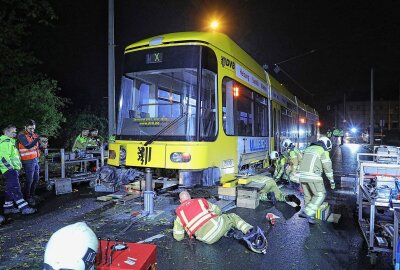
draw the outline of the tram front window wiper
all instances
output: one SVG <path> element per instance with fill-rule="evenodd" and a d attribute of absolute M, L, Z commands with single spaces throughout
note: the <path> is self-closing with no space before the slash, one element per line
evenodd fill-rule
<path fill-rule="evenodd" d="M 152 143 L 156 140 L 158 139 L 158 137 L 170 129 L 181 120 L 186 116 L 188 115 L 188 112 L 185 112 L 177 118 L 175 119 L 167 125 L 156 134 L 151 137 L 150 139 L 145 142 L 144 146 L 146 146 Z"/>

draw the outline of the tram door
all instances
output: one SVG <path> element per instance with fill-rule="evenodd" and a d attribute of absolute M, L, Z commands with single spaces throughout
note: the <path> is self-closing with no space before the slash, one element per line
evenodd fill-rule
<path fill-rule="evenodd" d="M 274 134 L 273 132 L 274 138 L 274 148 L 276 151 L 280 151 L 280 136 L 281 124 L 281 120 L 280 116 L 281 114 L 279 109 L 275 108 L 273 110 L 273 116 L 274 122 L 273 120 L 274 126 L 273 124 L 274 130 L 273 128 Z"/>

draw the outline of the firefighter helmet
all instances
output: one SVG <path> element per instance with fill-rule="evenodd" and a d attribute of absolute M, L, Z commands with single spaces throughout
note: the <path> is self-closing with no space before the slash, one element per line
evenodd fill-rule
<path fill-rule="evenodd" d="M 270 154 L 270 159 L 273 160 L 277 160 L 279 157 L 279 153 L 276 151 L 272 151 Z"/>
<path fill-rule="evenodd" d="M 55 232 L 50 238 L 46 246 L 44 258 L 44 269 L 48 270 L 61 269 L 90 270 L 94 268 L 94 263 L 98 248 L 98 241 L 94 232 L 87 226 L 85 222 L 78 222 L 64 227 Z"/>
<path fill-rule="evenodd" d="M 289 139 L 285 139 L 284 141 L 283 139 L 282 146 L 283 148 L 287 149 L 292 143 L 293 142 Z"/>
<path fill-rule="evenodd" d="M 266 254 L 266 252 L 268 244 L 265 236 L 262 230 L 258 227 L 257 228 L 257 229 L 252 228 L 242 239 L 246 242 L 248 246 L 253 252 L 262 254 Z"/>
<path fill-rule="evenodd" d="M 321 137 L 318 141 L 323 143 L 325 150 L 330 151 L 332 148 L 332 144 L 331 140 L 326 137 Z"/>

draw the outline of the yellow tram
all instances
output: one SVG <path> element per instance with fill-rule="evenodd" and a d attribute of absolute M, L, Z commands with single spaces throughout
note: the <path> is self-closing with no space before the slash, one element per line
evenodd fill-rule
<path fill-rule="evenodd" d="M 162 35 L 143 40 L 128 46 L 125 50 L 125 55 L 115 143 L 110 143 L 108 164 L 138 169 L 151 168 L 159 175 L 179 179 L 180 184 L 188 186 L 199 185 L 209 186 L 229 181 L 257 166 L 262 166 L 268 156 L 268 152 L 279 148 L 280 142 L 288 137 L 302 149 L 318 135 L 318 115 L 315 110 L 301 102 L 272 77 L 251 57 L 226 35 L 220 33 L 184 32 Z"/>

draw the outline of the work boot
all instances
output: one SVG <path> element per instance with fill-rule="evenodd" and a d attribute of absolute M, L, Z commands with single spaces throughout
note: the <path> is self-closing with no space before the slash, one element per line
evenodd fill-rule
<path fill-rule="evenodd" d="M 274 192 L 271 192 L 267 193 L 267 197 L 269 201 L 270 200 L 273 206 L 274 205 L 276 204 L 276 199 L 275 194 Z"/>
<path fill-rule="evenodd" d="M 5 215 L 10 214 L 15 214 L 20 212 L 21 211 L 17 208 L 13 207 L 9 208 L 4 208 L 4 213 Z"/>
<path fill-rule="evenodd" d="M 314 217 L 307 216 L 307 219 L 308 223 L 314 225 L 316 222 Z"/>
<path fill-rule="evenodd" d="M 290 194 L 290 195 L 285 196 L 285 200 L 288 202 L 293 202 L 297 205 L 299 205 L 297 206 L 301 205 L 301 203 L 300 199 L 295 196 L 294 194 Z"/>
<path fill-rule="evenodd" d="M 30 206 L 36 206 L 37 204 L 36 200 L 32 197 L 31 197 L 26 200 Z"/>
<path fill-rule="evenodd" d="M 23 208 L 21 211 L 22 215 L 26 215 L 33 214 L 37 211 L 35 208 L 27 207 Z"/>
<path fill-rule="evenodd" d="M 308 218 L 307 214 L 303 211 L 301 211 L 298 216 L 301 218 Z"/>

